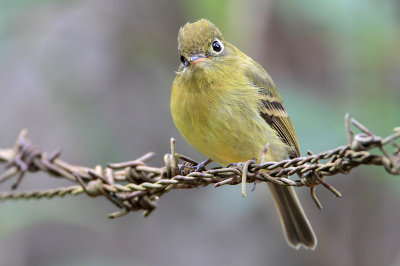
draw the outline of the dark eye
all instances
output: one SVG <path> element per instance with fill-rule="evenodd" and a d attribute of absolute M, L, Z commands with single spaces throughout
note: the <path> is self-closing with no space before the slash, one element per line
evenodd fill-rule
<path fill-rule="evenodd" d="M 180 60 L 183 65 L 186 66 L 188 65 L 188 62 L 186 58 L 182 55 L 180 55 Z"/>
<path fill-rule="evenodd" d="M 213 50 L 218 53 L 222 51 L 223 49 L 223 44 L 218 40 L 217 40 L 213 42 L 212 45 Z"/>

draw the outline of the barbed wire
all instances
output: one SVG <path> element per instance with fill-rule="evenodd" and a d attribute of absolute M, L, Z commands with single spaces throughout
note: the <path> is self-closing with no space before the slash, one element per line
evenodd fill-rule
<path fill-rule="evenodd" d="M 154 153 L 150 152 L 133 161 L 109 164 L 104 168 L 98 165 L 94 168 L 72 165 L 60 159 L 61 151 L 57 150 L 51 153 L 43 152 L 29 140 L 27 130 L 22 130 L 13 148 L 9 149 L 0 149 L 0 163 L 5 164 L 5 169 L 0 175 L 0 183 L 12 178 L 16 178 L 11 191 L 0 192 L 0 200 L 37 199 L 79 195 L 83 193 L 91 197 L 104 196 L 120 210 L 109 214 L 108 218 L 116 218 L 133 211 L 143 210 L 143 215 L 148 216 L 157 206 L 158 199 L 164 194 L 174 189 L 188 189 L 213 184 L 217 187 L 225 185 L 233 185 L 242 184 L 242 196 L 246 195 L 246 183 L 269 182 L 284 186 L 304 186 L 309 187 L 311 196 L 318 208 L 322 208 L 314 189 L 321 184 L 337 196 L 341 198 L 341 193 L 324 181 L 326 177 L 341 173 L 346 174 L 356 167 L 363 165 L 372 165 L 383 166 L 388 173 L 394 175 L 400 175 L 400 146 L 396 141 L 400 136 L 400 127 L 395 128 L 393 134 L 383 138 L 375 135 L 360 123 L 346 114 L 345 123 L 348 140 L 348 144 L 317 154 L 307 151 L 308 156 L 274 162 L 270 162 L 259 164 L 254 160 L 236 163 L 224 168 L 220 167 L 206 170 L 204 166 L 208 161 L 202 164 L 175 152 L 175 140 L 171 138 L 171 153 L 164 155 L 164 167 L 154 167 L 147 165 L 148 161 L 154 157 Z M 35 191 L 16 191 L 27 172 L 46 172 L 51 177 L 63 178 L 72 181 L 75 185 Z M 296 173 L 300 178 L 294 181 L 288 178 Z M 354 134 L 351 126 L 358 128 L 362 133 Z M 389 145 L 393 146 L 391 154 L 387 149 Z M 268 144 L 264 150 L 263 157 L 268 151 Z"/>

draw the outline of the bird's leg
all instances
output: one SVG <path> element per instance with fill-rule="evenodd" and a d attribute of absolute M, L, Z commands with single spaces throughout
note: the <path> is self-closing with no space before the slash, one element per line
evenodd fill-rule
<path fill-rule="evenodd" d="M 198 163 L 195 167 L 195 172 L 199 172 L 207 170 L 205 168 L 206 164 L 207 165 L 213 161 L 210 159 L 208 159 L 204 161 L 199 164 Z"/>
<path fill-rule="evenodd" d="M 262 155 L 260 159 L 260 163 L 264 163 L 265 157 L 268 151 L 269 147 L 269 143 L 267 143 L 264 148 L 263 151 Z M 252 191 L 254 191 L 256 189 L 256 185 L 257 183 L 258 182 L 254 181 L 253 186 L 251 190 Z M 243 187 L 245 186 L 242 182 L 242 196 L 243 194 Z M 256 161 L 255 159 L 252 161 Z M 243 177 L 242 180 L 243 182 Z"/>
<path fill-rule="evenodd" d="M 246 197 L 246 187 L 247 177 L 248 169 L 251 164 L 256 162 L 256 160 L 254 159 L 252 160 L 250 160 L 244 163 L 242 169 L 242 196 L 245 197 Z"/>

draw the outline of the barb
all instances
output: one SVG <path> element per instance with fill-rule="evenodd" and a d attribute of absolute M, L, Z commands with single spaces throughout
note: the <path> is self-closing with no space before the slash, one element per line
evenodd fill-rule
<path fill-rule="evenodd" d="M 346 115 L 345 124 L 349 144 L 316 154 L 309 151 L 308 156 L 277 162 L 262 162 L 258 164 L 253 161 L 237 163 L 225 168 L 215 168 L 207 170 L 194 160 L 175 152 L 175 140 L 171 138 L 171 153 L 164 156 L 165 166 L 159 168 L 147 165 L 148 161 L 154 157 L 154 153 L 148 153 L 135 160 L 119 163 L 108 164 L 104 169 L 99 165 L 93 169 L 88 167 L 72 165 L 60 159 L 60 149 L 50 153 L 42 152 L 28 139 L 27 130 L 22 130 L 13 149 L 0 149 L 0 163 L 4 164 L 4 171 L 0 173 L 0 183 L 13 178 L 17 179 L 12 186 L 12 191 L 0 192 L 0 200 L 35 199 L 61 197 L 68 195 L 74 196 L 84 193 L 91 197 L 103 196 L 116 206 L 119 210 L 110 214 L 108 218 L 116 218 L 127 214 L 132 211 L 143 210 L 143 215 L 147 216 L 156 209 L 158 199 L 164 194 L 174 189 L 188 189 L 213 184 L 217 187 L 225 185 L 236 185 L 242 183 L 242 194 L 245 194 L 245 183 L 270 182 L 283 186 L 305 186 L 310 188 L 310 195 L 318 207 L 322 208 L 315 191 L 316 187 L 321 184 L 337 196 L 342 196 L 339 192 L 325 181 L 325 177 L 340 174 L 346 174 L 356 167 L 363 165 L 372 165 L 383 166 L 388 173 L 394 175 L 400 175 L 400 145 L 394 141 L 400 138 L 400 127 L 395 128 L 393 134 L 383 138 L 375 135 L 362 124 Z M 53 177 L 68 179 L 76 185 L 38 191 L 19 192 L 15 190 L 28 172 L 39 172 L 44 172 Z M 300 179 L 294 180 L 288 178 L 297 173 Z M 359 129 L 362 133 L 354 134 L 352 126 Z M 387 149 L 389 145 L 393 146 L 391 154 Z"/>

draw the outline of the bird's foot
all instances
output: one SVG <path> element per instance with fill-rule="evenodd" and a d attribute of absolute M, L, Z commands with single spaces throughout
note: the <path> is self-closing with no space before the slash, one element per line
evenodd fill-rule
<path fill-rule="evenodd" d="M 257 183 L 258 182 L 254 181 L 253 186 L 251 190 L 252 193 L 256 188 Z"/>
<path fill-rule="evenodd" d="M 232 163 L 228 165 L 227 168 L 231 167 L 232 166 L 237 167 L 238 165 L 238 163 Z"/>
<path fill-rule="evenodd" d="M 205 171 L 207 169 L 204 167 L 213 161 L 210 159 L 208 159 L 206 160 L 195 166 L 194 165 L 195 169 L 194 171 L 197 172 Z"/>

